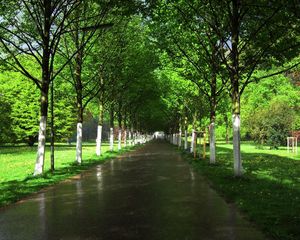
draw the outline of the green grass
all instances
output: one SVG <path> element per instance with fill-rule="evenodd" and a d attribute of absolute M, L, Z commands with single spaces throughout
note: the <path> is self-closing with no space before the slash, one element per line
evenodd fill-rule
<path fill-rule="evenodd" d="M 296 154 L 288 153 L 284 147 L 277 150 L 270 150 L 266 147 L 259 150 L 254 144 L 248 142 L 242 144 L 241 148 L 244 173 L 244 177 L 238 178 L 233 176 L 233 162 L 232 145 L 224 144 L 217 144 L 217 162 L 214 166 L 209 164 L 209 154 L 205 160 L 201 159 L 196 160 L 191 158 L 190 154 L 186 154 L 194 168 L 201 172 L 212 186 L 215 189 L 229 201 L 235 203 L 245 214 L 249 220 L 255 222 L 258 227 L 274 239 L 287 240 L 291 240 L 300 239 L 300 153 Z"/>
<path fill-rule="evenodd" d="M 68 146 L 70 145 L 57 144 L 55 151 L 55 171 L 53 174 L 50 170 L 50 158 L 49 147 L 47 147 L 46 152 L 44 174 L 41 176 L 33 177 L 33 173 L 36 156 L 36 147 L 18 146 L 9 147 L 11 146 L 0 147 L 0 207 L 4 206 L 17 201 L 43 188 L 59 182 L 77 174 L 95 164 L 99 164 L 124 152 L 129 151 L 132 147 L 123 148 L 121 152 L 110 152 L 108 144 L 104 143 L 102 147 L 103 156 L 97 157 L 95 153 L 95 144 L 85 143 L 83 146 L 83 163 L 80 165 L 75 164 L 75 145 Z"/>

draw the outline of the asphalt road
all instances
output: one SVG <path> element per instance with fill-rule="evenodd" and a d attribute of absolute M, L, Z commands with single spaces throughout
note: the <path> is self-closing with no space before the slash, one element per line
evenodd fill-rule
<path fill-rule="evenodd" d="M 84 239 L 93 240 L 97 239 L 114 240 L 118 239 L 123 240 L 131 239 L 148 240 L 206 240 L 219 239 L 256 240 L 265 239 L 263 235 L 241 217 L 234 207 L 229 205 L 208 186 L 201 175 L 194 172 L 191 168 L 169 144 L 160 141 L 148 143 L 142 148 L 117 159 L 109 161 L 90 170 L 72 179 L 57 185 L 35 195 L 31 198 L 4 209 L 0 210 L 0 240 L 48 240 L 52 239 L 71 240 Z"/>

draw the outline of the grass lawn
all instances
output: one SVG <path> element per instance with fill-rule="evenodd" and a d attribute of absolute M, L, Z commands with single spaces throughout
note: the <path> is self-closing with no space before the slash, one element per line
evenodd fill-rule
<path fill-rule="evenodd" d="M 285 240 L 300 239 L 300 149 L 298 154 L 288 153 L 284 147 L 277 150 L 270 150 L 266 147 L 259 150 L 254 144 L 247 142 L 241 145 L 244 176 L 240 178 L 233 177 L 233 162 L 232 145 L 221 143 L 217 144 L 217 162 L 214 166 L 209 164 L 209 153 L 205 160 L 201 159 L 194 160 L 190 154 L 186 154 L 192 165 L 206 177 L 211 185 L 215 189 L 230 202 L 234 202 L 245 214 L 249 220 L 254 222 L 268 235 L 275 239 Z"/>
<path fill-rule="evenodd" d="M 74 145 L 57 144 L 55 150 L 55 173 L 50 173 L 50 148 L 47 146 L 45 161 L 45 173 L 41 176 L 37 177 L 33 177 L 34 165 L 35 165 L 36 153 L 37 147 L 19 146 L 9 147 L 11 146 L 0 147 L 0 208 L 8 204 L 15 202 L 24 197 L 45 187 L 77 174 L 93 165 L 98 164 L 121 153 L 130 149 L 130 147 L 128 147 L 119 152 L 109 152 L 109 147 L 108 143 L 104 143 L 102 147 L 103 156 L 97 157 L 95 153 L 95 144 L 87 143 L 83 143 L 83 162 L 79 167 L 75 162 L 76 151 L 75 153 L 76 146 Z M 116 145 L 114 149 L 118 149 Z"/>

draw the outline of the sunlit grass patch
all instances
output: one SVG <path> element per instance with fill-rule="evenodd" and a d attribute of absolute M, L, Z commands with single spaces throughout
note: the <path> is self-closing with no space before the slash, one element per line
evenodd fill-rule
<path fill-rule="evenodd" d="M 50 149 L 48 146 L 46 150 L 44 173 L 42 176 L 34 177 L 33 174 L 36 156 L 36 147 L 19 146 L 11 147 L 0 147 L 0 207 L 16 201 L 30 194 L 39 190 L 44 187 L 54 184 L 60 181 L 77 174 L 93 165 L 98 164 L 117 155 L 130 150 L 132 147 L 123 148 L 120 152 L 110 152 L 108 143 L 104 143 L 102 147 L 102 154 L 99 158 L 95 153 L 95 144 L 88 143 L 83 145 L 83 161 L 81 165 L 77 165 L 75 162 L 76 150 L 76 146 L 74 145 L 57 144 L 55 148 L 55 171 L 53 174 L 50 170 Z M 116 145 L 114 149 L 118 149 Z"/>

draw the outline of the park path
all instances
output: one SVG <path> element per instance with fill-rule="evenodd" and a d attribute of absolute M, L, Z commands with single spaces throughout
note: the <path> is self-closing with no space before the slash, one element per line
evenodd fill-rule
<path fill-rule="evenodd" d="M 117 239 L 160 240 L 207 240 L 218 239 L 257 240 L 264 239 L 261 233 L 256 230 L 238 214 L 234 207 L 230 206 L 211 189 L 199 174 L 194 172 L 186 161 L 167 143 L 158 141 L 148 143 L 144 147 L 98 166 L 72 179 L 41 192 L 31 198 L 0 211 L 0 240 L 46 240 L 51 239 L 72 240 L 83 239 L 94 240 L 98 239 L 113 240 Z"/>

